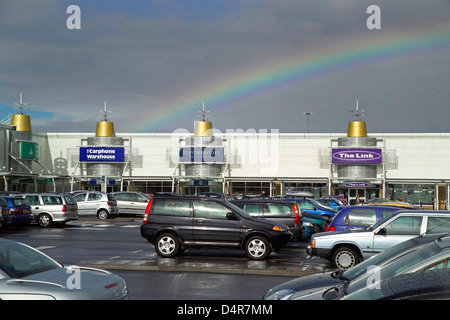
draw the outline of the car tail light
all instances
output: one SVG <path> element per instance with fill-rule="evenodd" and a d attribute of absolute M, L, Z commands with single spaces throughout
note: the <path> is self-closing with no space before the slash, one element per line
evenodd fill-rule
<path fill-rule="evenodd" d="M 300 214 L 299 213 L 298 207 L 295 203 L 293 206 L 294 206 L 295 223 L 296 228 L 297 227 L 300 226 L 301 222 Z"/>
<path fill-rule="evenodd" d="M 336 231 L 336 229 L 334 225 L 329 225 L 331 226 L 326 226 L 325 229 L 325 231 Z"/>
<path fill-rule="evenodd" d="M 67 205 L 64 204 L 62 207 L 62 212 L 67 212 Z"/>
<path fill-rule="evenodd" d="M 148 216 L 151 206 L 151 205 L 153 201 L 153 197 L 152 200 L 151 198 L 147 204 L 147 207 L 146 208 L 143 220 L 143 224 L 146 224 L 147 222 Z"/>
<path fill-rule="evenodd" d="M 108 206 L 113 206 L 113 203 L 109 201 L 107 203 Z"/>

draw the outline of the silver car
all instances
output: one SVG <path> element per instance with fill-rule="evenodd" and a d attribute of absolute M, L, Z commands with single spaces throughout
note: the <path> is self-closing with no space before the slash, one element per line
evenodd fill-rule
<path fill-rule="evenodd" d="M 323 232 L 315 234 L 311 237 L 311 242 L 307 249 L 308 254 L 322 257 L 328 259 L 336 268 L 345 269 L 352 267 L 363 260 L 397 244 L 404 241 L 420 235 L 436 233 L 446 233 L 450 232 L 450 211 L 428 210 L 398 210 L 391 216 L 381 220 L 364 230 L 355 231 L 329 232 Z"/>
<path fill-rule="evenodd" d="M 112 300 L 129 299 L 129 292 L 125 280 L 118 276 L 105 270 L 75 266 L 64 266 L 41 252 L 25 244 L 5 239 L 0 239 L 0 300 Z"/>
<path fill-rule="evenodd" d="M 144 215 L 148 203 L 151 197 L 144 193 L 138 192 L 115 192 L 111 194 L 113 194 L 117 202 L 119 209 L 119 215 Z"/>
<path fill-rule="evenodd" d="M 97 191 L 87 191 L 76 194 L 74 197 L 78 205 L 78 211 L 80 216 L 87 215 L 94 215 L 101 219 L 106 219 L 115 218 L 118 214 L 118 208 L 117 203 L 115 199 L 110 193 L 106 193 Z"/>
<path fill-rule="evenodd" d="M 33 217 L 40 227 L 46 228 L 51 226 L 55 223 L 66 224 L 64 223 L 78 219 L 78 207 L 76 202 L 72 196 L 67 194 L 49 193 L 25 193 L 18 196 L 24 199 L 30 204 Z"/>

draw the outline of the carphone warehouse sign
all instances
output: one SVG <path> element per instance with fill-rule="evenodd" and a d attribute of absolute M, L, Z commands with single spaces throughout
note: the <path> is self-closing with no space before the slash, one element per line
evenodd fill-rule
<path fill-rule="evenodd" d="M 377 148 L 367 149 L 341 149 L 332 149 L 332 163 L 345 164 L 382 164 L 382 150 Z"/>
<path fill-rule="evenodd" d="M 81 162 L 124 162 L 125 158 L 124 153 L 124 147 L 80 147 L 79 160 Z"/>

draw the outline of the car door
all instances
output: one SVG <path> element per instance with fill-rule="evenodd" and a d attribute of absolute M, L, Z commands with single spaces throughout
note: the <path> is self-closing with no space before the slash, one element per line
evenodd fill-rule
<path fill-rule="evenodd" d="M 39 197 L 39 195 L 26 195 L 24 198 L 29 204 L 31 207 L 32 214 L 35 219 L 42 211 L 42 206 Z"/>
<path fill-rule="evenodd" d="M 92 193 L 88 193 L 85 203 L 85 209 L 88 214 L 92 215 L 96 215 L 98 210 L 101 206 L 102 195 L 101 193 L 91 192 Z"/>
<path fill-rule="evenodd" d="M 81 215 L 85 215 L 87 214 L 86 203 L 86 198 L 88 193 L 82 193 L 75 195 L 74 198 L 77 203 L 78 209 L 78 214 Z"/>
<path fill-rule="evenodd" d="M 243 231 L 241 227 L 241 223 L 239 219 L 228 219 L 226 214 L 233 210 L 218 202 L 210 201 L 193 200 L 194 215 L 193 222 L 193 236 L 196 241 L 213 243 L 213 242 L 234 244 L 236 245 L 240 243 L 241 235 Z"/>
<path fill-rule="evenodd" d="M 373 243 L 373 252 L 376 253 L 380 252 L 408 239 L 419 236 L 421 234 L 423 218 L 422 216 L 415 216 L 402 215 L 394 217 L 396 219 L 391 220 L 386 224 L 382 226 L 374 232 Z"/>
<path fill-rule="evenodd" d="M 130 196 L 130 211 L 132 214 L 139 215 L 143 215 L 145 212 L 149 199 L 138 193 L 131 193 Z"/>
<path fill-rule="evenodd" d="M 131 193 L 125 192 L 120 193 L 116 194 L 115 198 L 116 198 L 118 209 L 119 207 L 119 214 L 133 214 L 130 198 Z"/>

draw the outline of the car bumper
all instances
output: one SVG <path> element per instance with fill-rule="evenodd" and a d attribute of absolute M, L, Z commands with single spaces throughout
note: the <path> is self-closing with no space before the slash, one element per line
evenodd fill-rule
<path fill-rule="evenodd" d="M 77 212 L 68 212 L 70 213 L 58 214 L 54 214 L 53 217 L 53 221 L 56 222 L 67 222 L 69 221 L 78 220 L 79 217 Z"/>
<path fill-rule="evenodd" d="M 274 251 L 278 251 L 282 248 L 287 246 L 291 240 L 293 235 L 292 232 L 288 231 L 285 231 L 273 238 L 272 242 L 272 246 Z"/>
<path fill-rule="evenodd" d="M 306 249 L 307 254 L 314 256 L 318 256 L 324 258 L 328 258 L 330 255 L 330 249 L 317 248 L 313 248 L 310 246 L 309 245 Z"/>

